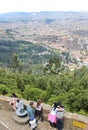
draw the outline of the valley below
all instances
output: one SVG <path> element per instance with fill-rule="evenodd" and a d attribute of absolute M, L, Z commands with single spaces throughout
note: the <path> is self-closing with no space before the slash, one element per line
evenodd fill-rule
<path fill-rule="evenodd" d="M 36 54 L 41 55 L 50 54 L 49 49 L 53 49 L 55 51 L 59 52 L 62 56 L 62 57 L 64 64 L 67 64 L 70 69 L 74 69 L 75 67 L 79 67 L 84 65 L 88 66 L 88 12 L 37 12 L 34 13 L 11 13 L 0 15 L 0 41 L 5 41 L 3 40 L 9 41 L 13 41 L 11 42 L 18 41 L 25 41 L 33 43 L 34 45 L 41 46 L 45 48 L 41 53 L 37 51 Z M 5 46 L 1 46 L 0 44 L 0 50 L 4 49 L 7 47 Z M 47 61 L 43 59 L 43 63 Z M 31 53 L 35 53 L 35 49 L 34 51 Z M 48 51 L 45 50 L 48 49 Z M 27 45 L 26 48 L 28 47 Z"/>

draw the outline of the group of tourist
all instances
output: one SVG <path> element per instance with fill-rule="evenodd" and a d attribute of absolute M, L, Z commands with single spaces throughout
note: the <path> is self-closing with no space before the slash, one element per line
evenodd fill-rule
<path fill-rule="evenodd" d="M 13 93 L 12 96 L 10 103 L 11 106 L 12 104 L 12 106 L 15 111 L 17 115 L 21 117 L 22 116 L 28 115 L 29 119 L 29 125 L 31 126 L 32 130 L 35 130 L 37 128 L 37 124 L 41 122 L 43 119 L 42 111 L 43 109 L 42 103 L 41 99 L 38 99 L 37 102 L 36 106 L 34 106 L 34 102 L 31 101 L 26 107 L 26 111 L 25 109 L 24 105 L 25 106 L 22 100 L 17 97 L 15 93 Z"/>
<path fill-rule="evenodd" d="M 19 116 L 20 114 L 22 115 L 26 115 L 24 114 L 28 115 L 29 119 L 29 125 L 31 126 L 32 130 L 35 130 L 37 128 L 37 124 L 41 122 L 43 119 L 43 108 L 41 99 L 38 99 L 37 102 L 36 106 L 34 106 L 34 102 L 31 101 L 26 107 L 26 110 L 25 110 L 23 101 L 18 98 L 17 97 L 15 93 L 13 93 L 12 96 L 12 98 L 10 102 L 10 106 L 11 104 L 14 110 L 15 110 L 17 115 Z M 57 128 L 58 130 L 62 130 L 63 126 L 64 109 L 64 106 L 60 103 L 62 102 L 57 102 L 59 103 L 54 103 L 52 107 L 51 106 L 51 110 L 48 115 L 48 121 L 50 122 L 50 126 L 53 127 Z"/>

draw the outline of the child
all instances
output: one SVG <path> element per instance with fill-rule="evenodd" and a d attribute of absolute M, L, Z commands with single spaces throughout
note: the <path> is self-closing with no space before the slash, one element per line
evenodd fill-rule
<path fill-rule="evenodd" d="M 29 122 L 29 126 L 30 125 L 32 130 L 35 130 L 37 127 L 36 119 L 35 118 L 31 118 Z"/>

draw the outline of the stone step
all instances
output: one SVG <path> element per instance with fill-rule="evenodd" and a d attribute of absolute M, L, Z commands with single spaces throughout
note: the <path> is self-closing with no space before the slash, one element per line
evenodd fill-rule
<path fill-rule="evenodd" d="M 29 121 L 29 117 L 28 116 L 22 117 L 17 116 L 15 113 L 12 115 L 12 118 L 17 124 L 24 125 L 28 123 Z"/>

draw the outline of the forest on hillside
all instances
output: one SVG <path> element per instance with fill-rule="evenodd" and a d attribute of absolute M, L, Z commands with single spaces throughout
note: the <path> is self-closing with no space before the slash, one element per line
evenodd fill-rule
<path fill-rule="evenodd" d="M 53 49 L 49 48 L 46 46 L 41 45 L 37 44 L 37 45 L 32 43 L 32 42 L 19 40 L 15 41 L 7 40 L 0 40 L 0 66 L 8 68 L 12 67 L 11 66 L 12 58 L 14 54 L 14 53 L 18 55 L 20 63 L 21 64 L 22 64 L 23 69 L 27 69 L 26 70 L 30 68 L 31 66 L 35 65 L 39 64 L 37 65 L 42 64 L 48 62 L 51 57 L 56 57 L 57 55 L 60 61 L 60 57 L 59 52 Z"/>
<path fill-rule="evenodd" d="M 61 71 L 59 61 L 57 68 L 59 68 L 57 72 L 54 67 L 52 69 L 52 62 L 49 62 L 48 69 L 47 67 L 45 68 L 42 67 L 42 73 L 40 74 L 34 74 L 33 75 L 32 70 L 26 71 L 18 71 L 16 65 L 14 71 L 13 71 L 10 69 L 0 68 L 0 94 L 11 96 L 12 93 L 15 92 L 19 98 L 23 98 L 29 100 L 37 101 L 38 98 L 41 98 L 44 103 L 51 105 L 55 102 L 60 101 L 62 102 L 65 107 L 66 110 L 71 112 L 75 112 L 81 114 L 88 115 L 88 68 L 84 67 L 81 68 L 73 72 L 69 71 L 67 72 L 63 72 Z"/>

